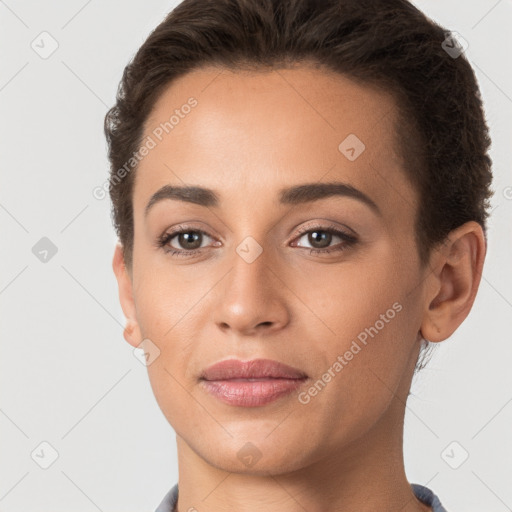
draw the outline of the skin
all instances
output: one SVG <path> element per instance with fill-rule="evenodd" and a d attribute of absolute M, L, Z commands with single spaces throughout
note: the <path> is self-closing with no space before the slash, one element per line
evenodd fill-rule
<path fill-rule="evenodd" d="M 293 69 L 258 72 L 234 72 L 208 66 L 183 76 L 163 91 L 145 125 L 146 136 L 192 96 L 199 102 L 138 165 L 133 196 L 135 237 L 132 269 L 125 267 L 121 245 L 116 245 L 113 262 L 121 304 L 127 320 L 124 338 L 135 347 L 148 337 L 161 352 L 147 369 L 159 407 L 176 432 L 179 469 L 179 511 L 263 510 L 284 512 L 323 511 L 426 511 L 431 509 L 415 498 L 405 474 L 403 459 L 403 421 L 406 401 L 422 337 L 437 343 L 449 337 L 468 315 L 477 293 L 486 250 L 484 234 L 477 222 L 468 222 L 452 232 L 446 242 L 433 251 L 428 265 L 421 267 L 414 239 L 414 219 L 419 197 L 408 180 L 394 140 L 395 102 L 385 91 L 354 83 L 346 77 L 303 65 Z M 270 358 L 301 369 L 310 377 L 300 390 L 308 390 L 348 349 L 359 334 L 378 320 L 396 302 L 403 308 L 305 405 L 293 394 L 262 407 L 244 408 L 225 404 L 204 391 L 198 380 L 201 370 L 223 359 Z M 356 198 L 336 196 L 293 206 L 279 204 L 279 190 L 298 184 L 343 181 L 366 193 L 378 206 L 380 215 Z M 156 203 L 145 218 L 143 210 L 154 192 L 166 185 L 197 185 L 214 189 L 221 199 L 217 208 L 168 199 Z M 156 246 L 158 236 L 185 222 L 189 231 L 204 230 L 199 256 L 175 257 Z M 318 224 L 356 232 L 357 243 L 330 254 L 310 254 L 309 249 L 326 247 L 297 230 Z M 337 147 L 352 132 L 367 146 L 355 161 L 348 160 Z M 263 252 L 250 264 L 235 251 L 248 235 L 256 240 Z M 261 457 L 251 468 L 240 460 L 237 454 L 248 441 Z M 187 250 L 176 235 L 170 244 L 176 249 Z M 334 235 L 327 249 L 346 243 Z"/>

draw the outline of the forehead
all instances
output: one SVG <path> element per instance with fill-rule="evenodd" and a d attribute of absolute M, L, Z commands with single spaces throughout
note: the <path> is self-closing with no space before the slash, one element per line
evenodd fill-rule
<path fill-rule="evenodd" d="M 246 194 L 254 196 L 263 191 L 266 200 L 277 200 L 277 190 L 296 184 L 327 181 L 343 181 L 361 189 L 375 201 L 387 215 L 399 218 L 410 214 L 416 202 L 415 192 L 403 172 L 404 165 L 398 154 L 395 127 L 397 120 L 395 102 L 390 94 L 373 86 L 358 84 L 345 76 L 305 66 L 296 68 L 267 71 L 231 71 L 224 68 L 207 67 L 190 72 L 172 83 L 160 95 L 144 126 L 143 142 L 151 140 L 151 148 L 139 163 L 134 187 L 134 209 L 141 212 L 153 193 L 165 184 L 198 185 L 217 190 L 221 198 L 231 198 Z"/>

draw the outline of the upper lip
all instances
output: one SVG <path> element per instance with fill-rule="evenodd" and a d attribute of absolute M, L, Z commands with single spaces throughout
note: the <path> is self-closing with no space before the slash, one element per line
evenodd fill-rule
<path fill-rule="evenodd" d="M 218 380 L 261 378 L 273 378 L 302 379 L 308 377 L 305 373 L 298 369 L 276 361 L 267 359 L 256 359 L 248 361 L 243 361 L 236 359 L 229 359 L 217 363 L 209 367 L 202 372 L 200 379 L 209 381 Z"/>

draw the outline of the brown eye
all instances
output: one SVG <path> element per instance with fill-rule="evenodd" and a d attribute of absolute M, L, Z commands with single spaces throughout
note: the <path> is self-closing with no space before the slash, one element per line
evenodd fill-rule
<path fill-rule="evenodd" d="M 177 241 L 180 246 L 179 248 L 191 250 L 197 249 L 201 247 L 202 237 L 203 239 L 202 233 L 197 231 L 190 231 L 178 233 L 176 237 Z"/>
<path fill-rule="evenodd" d="M 319 248 L 321 249 L 329 246 L 332 240 L 332 234 L 326 231 L 318 230 L 310 231 L 308 235 L 308 242 L 313 245 L 314 248 Z"/>
<path fill-rule="evenodd" d="M 169 233 L 164 233 L 158 240 L 157 245 L 165 251 L 177 256 L 185 256 L 194 254 L 204 248 L 205 237 L 208 239 L 213 239 L 208 234 L 200 230 L 182 227 L 182 229 Z"/>
<path fill-rule="evenodd" d="M 300 236 L 296 239 L 300 242 L 293 246 L 309 249 L 310 254 L 325 254 L 344 250 L 356 244 L 357 238 L 344 232 L 333 226 L 324 227 L 320 226 L 314 227 L 304 228 L 300 230 Z M 301 240 L 307 238 L 305 246 Z"/>

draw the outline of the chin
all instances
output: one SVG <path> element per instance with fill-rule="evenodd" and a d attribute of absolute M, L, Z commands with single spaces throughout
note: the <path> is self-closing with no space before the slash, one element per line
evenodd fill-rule
<path fill-rule="evenodd" d="M 193 437 L 202 439 L 205 444 L 199 445 L 193 443 L 189 445 L 195 452 L 200 457 L 208 464 L 220 470 L 241 474 L 260 476 L 278 475 L 299 470 L 309 463 L 311 463 L 312 453 L 304 444 L 303 440 L 296 440 L 292 437 L 285 435 L 288 442 L 276 435 L 272 441 L 266 432 L 260 439 L 253 437 L 251 442 L 251 436 L 234 437 L 227 440 L 207 439 L 203 437 Z"/>

